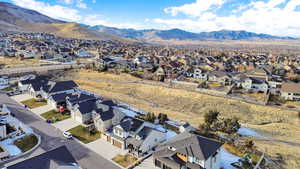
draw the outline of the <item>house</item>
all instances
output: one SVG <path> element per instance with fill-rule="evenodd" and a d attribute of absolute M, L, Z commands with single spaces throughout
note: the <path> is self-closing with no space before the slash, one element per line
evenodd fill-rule
<path fill-rule="evenodd" d="M 209 73 L 208 76 L 208 81 L 211 82 L 217 82 L 223 85 L 231 85 L 232 83 L 232 78 L 227 72 L 221 71 L 213 71 Z"/>
<path fill-rule="evenodd" d="M 22 91 L 29 91 L 29 86 L 34 83 L 38 84 L 39 83 L 44 83 L 48 82 L 48 77 L 44 76 L 36 76 L 38 77 L 32 76 L 28 76 L 30 77 L 26 77 L 26 79 L 23 79 L 18 82 L 18 88 Z"/>
<path fill-rule="evenodd" d="M 300 101 L 300 83 L 296 83 L 287 82 L 283 83 L 282 82 L 281 93 L 281 97 L 285 99 L 286 100 L 296 101 Z"/>
<path fill-rule="evenodd" d="M 67 148 L 66 146 L 62 146 L 57 148 L 39 155 L 17 163 L 10 166 L 6 166 L 6 169 L 81 169 L 81 168 L 71 153 Z"/>
<path fill-rule="evenodd" d="M 78 90 L 74 91 L 73 90 L 69 91 L 55 94 L 49 96 L 48 101 L 49 104 L 56 108 L 59 106 L 63 105 L 70 109 L 77 103 L 86 101 L 91 100 L 96 100 L 96 98 L 95 96 L 91 94 L 83 93 L 83 92 Z"/>
<path fill-rule="evenodd" d="M 154 163 L 156 167 L 164 169 L 183 169 L 181 168 L 190 169 L 220 169 L 220 160 L 221 156 L 220 154 L 220 150 L 223 144 L 217 141 L 195 134 L 185 132 L 176 136 L 172 139 L 162 144 L 157 147 L 155 153 L 154 151 L 153 157 Z"/>
<path fill-rule="evenodd" d="M 245 79 L 243 83 L 242 81 L 241 87 L 245 89 L 252 92 L 262 92 L 266 93 L 268 91 L 269 87 L 268 83 L 264 80 L 256 77 L 249 77 Z"/>
<path fill-rule="evenodd" d="M 75 52 L 76 56 L 80 58 L 85 58 L 94 57 L 95 55 L 82 48 L 80 49 L 79 50 Z"/>
<path fill-rule="evenodd" d="M 140 157 L 148 153 L 149 151 L 154 150 L 155 147 L 159 144 L 167 140 L 167 132 L 165 129 L 164 131 L 157 129 L 153 127 L 148 126 L 145 124 L 143 128 L 134 136 L 129 136 L 126 140 L 126 145 L 129 150 L 129 152 L 133 154 L 138 157 Z"/>
<path fill-rule="evenodd" d="M 117 106 L 115 102 L 111 100 L 105 100 L 101 102 L 96 104 L 94 109 L 92 113 L 92 117 L 94 122 L 95 128 L 103 133 L 110 129 L 114 126 L 120 123 L 121 120 L 126 116 L 125 113 L 124 113 L 115 107 L 116 106 Z"/>
<path fill-rule="evenodd" d="M 131 135 L 136 135 L 141 129 L 144 125 L 143 126 L 144 122 L 143 121 L 135 118 L 125 117 L 121 122 L 113 127 L 111 131 L 106 132 L 104 139 L 109 142 L 113 145 L 117 147 L 123 149 L 125 149 L 129 146 L 127 145 L 126 144 L 126 139 Z"/>
<path fill-rule="evenodd" d="M 9 84 L 9 80 L 7 76 L 3 76 L 1 77 L 0 78 L 0 86 L 8 86 Z"/>
<path fill-rule="evenodd" d="M 75 120 L 83 124 L 90 124 L 88 123 L 92 122 L 93 118 L 92 114 L 95 109 L 97 104 L 100 100 L 89 100 L 87 101 L 79 102 L 72 106 L 71 110 L 70 108 L 71 113 L 71 117 Z"/>
<path fill-rule="evenodd" d="M 188 77 L 200 79 L 207 80 L 207 76 L 208 78 L 206 71 L 199 68 L 191 69 L 193 68 L 189 69 L 188 69 L 185 74 L 186 77 Z"/>
<path fill-rule="evenodd" d="M 76 91 L 74 90 L 78 87 L 77 85 L 74 81 L 70 80 L 71 81 L 62 81 L 56 82 L 52 81 L 48 81 L 48 83 L 42 86 L 41 91 L 41 95 L 43 98 L 47 98 L 51 95 L 65 92 L 69 92 Z"/>

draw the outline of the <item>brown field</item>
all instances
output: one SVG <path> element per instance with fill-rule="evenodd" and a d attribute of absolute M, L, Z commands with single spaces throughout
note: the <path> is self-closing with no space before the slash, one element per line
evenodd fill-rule
<path fill-rule="evenodd" d="M 82 70 L 68 77 L 76 80 L 80 87 L 84 89 L 96 92 L 102 96 L 118 100 L 140 109 L 150 112 L 159 113 L 166 113 L 172 119 L 180 121 L 187 121 L 197 127 L 203 120 L 203 114 L 210 110 L 219 110 L 222 117 L 231 117 L 235 116 L 239 118 L 244 125 L 248 126 L 264 133 L 271 139 L 266 140 L 256 140 L 255 143 L 258 148 L 266 152 L 273 157 L 277 157 L 278 153 L 283 156 L 285 168 L 293 169 L 300 168 L 300 121 L 297 116 L 297 112 L 289 111 L 267 106 L 262 106 L 245 103 L 240 101 L 211 96 L 180 89 L 174 89 L 156 85 L 152 85 L 141 83 L 148 81 L 143 81 L 127 74 L 117 75 L 106 73 L 100 73 Z"/>
<path fill-rule="evenodd" d="M 4 65 L 3 69 L 4 68 L 9 68 L 22 67 L 35 66 L 39 66 L 45 64 L 50 64 L 46 62 L 42 62 L 36 59 L 27 59 L 21 60 L 17 58 L 0 58 L 0 65 Z"/>

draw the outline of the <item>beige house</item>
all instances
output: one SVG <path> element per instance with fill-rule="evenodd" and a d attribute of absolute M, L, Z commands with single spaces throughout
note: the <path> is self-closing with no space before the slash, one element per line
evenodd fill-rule
<path fill-rule="evenodd" d="M 282 97 L 286 100 L 296 101 L 300 101 L 300 83 L 284 83 L 282 84 L 281 93 L 281 97 Z"/>

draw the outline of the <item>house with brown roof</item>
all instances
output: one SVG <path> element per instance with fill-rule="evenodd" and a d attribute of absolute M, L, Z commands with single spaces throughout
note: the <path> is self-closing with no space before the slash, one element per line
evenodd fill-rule
<path fill-rule="evenodd" d="M 296 101 L 300 101 L 300 83 L 299 83 L 285 82 L 287 83 L 283 83 L 281 89 L 281 97 L 282 97 L 286 100 Z"/>
<path fill-rule="evenodd" d="M 220 160 L 221 156 L 220 154 L 220 150 L 223 144 L 217 141 L 192 133 L 185 132 L 178 135 L 171 140 L 158 146 L 155 151 L 153 155 L 154 163 L 156 167 L 164 169 L 183 169 L 181 168 L 190 169 L 220 169 Z"/>

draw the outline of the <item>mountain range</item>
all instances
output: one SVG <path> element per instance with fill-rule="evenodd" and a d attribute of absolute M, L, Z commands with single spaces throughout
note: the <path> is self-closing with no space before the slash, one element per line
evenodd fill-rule
<path fill-rule="evenodd" d="M 224 30 L 209 32 L 194 33 L 178 29 L 163 30 L 151 29 L 142 30 L 128 29 L 123 29 L 101 25 L 93 26 L 58 20 L 42 14 L 36 11 L 27 9 L 5 2 L 0 2 L 0 31 L 39 32 L 44 32 L 54 34 L 58 36 L 89 39 L 116 40 L 130 42 L 135 42 L 139 41 L 148 42 L 177 41 L 205 41 L 210 40 L 214 41 L 233 40 L 297 40 L 297 38 L 276 36 L 265 34 L 259 34 L 241 30 L 241 31 Z"/>

